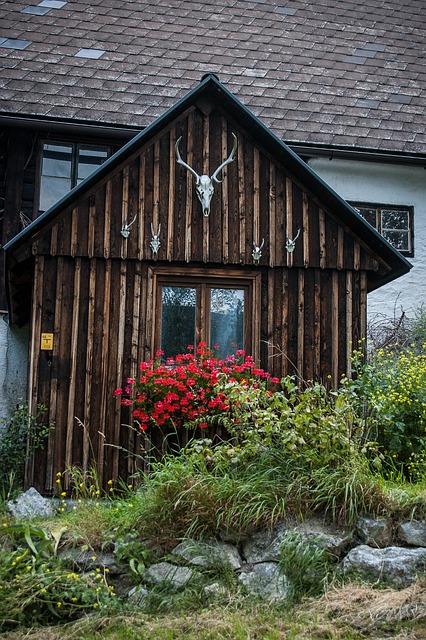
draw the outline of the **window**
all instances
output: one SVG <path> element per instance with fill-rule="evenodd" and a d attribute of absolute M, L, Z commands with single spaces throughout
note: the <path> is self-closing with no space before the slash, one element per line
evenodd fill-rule
<path fill-rule="evenodd" d="M 110 155 L 110 147 L 83 144 L 47 142 L 42 146 L 40 193 L 40 211 L 45 211 L 58 201 L 102 164 Z"/>
<path fill-rule="evenodd" d="M 165 357 L 173 357 L 180 353 L 186 353 L 188 344 L 197 344 L 201 341 L 207 343 L 212 348 L 217 345 L 216 354 L 222 358 L 235 353 L 236 349 L 243 349 L 249 354 L 256 358 L 256 316 L 254 300 L 258 298 L 259 274 L 251 274 L 238 277 L 234 274 L 206 277 L 193 272 L 183 276 L 175 274 L 171 271 L 167 273 L 157 271 L 155 276 L 156 286 L 156 320 L 155 351 L 159 348 L 164 352 Z"/>
<path fill-rule="evenodd" d="M 368 222 L 401 253 L 408 256 L 414 256 L 413 227 L 413 207 L 406 206 L 380 205 L 375 205 L 355 203 L 351 203 L 364 219 Z"/>

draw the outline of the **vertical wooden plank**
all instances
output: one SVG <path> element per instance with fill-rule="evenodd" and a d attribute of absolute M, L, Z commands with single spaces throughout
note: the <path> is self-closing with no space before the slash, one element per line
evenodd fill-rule
<path fill-rule="evenodd" d="M 275 326 L 276 308 L 275 279 L 275 275 L 274 271 L 268 270 L 268 278 L 267 282 L 268 290 L 267 332 L 268 339 L 267 342 L 267 370 L 272 373 L 274 365 L 273 359 L 275 351 L 274 345 L 275 341 Z"/>
<path fill-rule="evenodd" d="M 99 418 L 99 423 L 105 430 L 106 422 L 106 395 L 109 357 L 110 325 L 109 319 L 110 315 L 111 279 L 111 262 L 109 259 L 105 265 L 105 275 L 103 297 L 104 304 L 103 307 L 103 320 L 101 334 L 98 339 L 100 339 L 100 351 L 101 355 L 100 364 L 100 395 Z M 101 484 L 103 480 L 105 453 L 105 433 L 98 433 L 97 444 L 97 467 Z"/>
<path fill-rule="evenodd" d="M 320 269 L 320 292 L 321 324 L 320 359 L 320 382 L 329 386 L 332 374 L 332 337 L 334 329 L 333 325 L 332 306 L 332 271 L 328 269 Z"/>
<path fill-rule="evenodd" d="M 50 255 L 55 257 L 58 253 L 58 224 L 55 224 L 52 228 L 51 232 L 50 249 Z"/>
<path fill-rule="evenodd" d="M 261 244 L 262 238 L 260 238 L 260 174 L 261 170 L 260 161 L 260 153 L 258 148 L 254 146 L 254 156 L 253 191 L 253 221 L 252 232 L 253 242 L 258 246 Z"/>
<path fill-rule="evenodd" d="M 83 437 L 82 463 L 83 471 L 86 472 L 89 463 L 90 445 L 90 440 L 89 433 L 91 425 L 91 407 L 92 379 L 94 363 L 93 356 L 95 333 L 94 335 L 95 321 L 95 303 L 96 287 L 97 265 L 97 260 L 92 258 L 90 262 L 88 305 L 87 313 L 88 317 L 87 324 L 86 365 L 85 370 L 85 380 L 86 378 L 84 405 L 83 422 L 85 426 Z"/>
<path fill-rule="evenodd" d="M 361 338 L 366 339 L 367 331 L 367 275 L 365 271 L 361 272 L 360 295 L 360 328 Z"/>
<path fill-rule="evenodd" d="M 122 184 L 122 197 L 121 220 L 121 228 L 131 223 L 132 221 L 129 217 L 129 167 L 127 164 L 123 169 L 122 173 L 123 177 Z M 127 239 L 120 233 L 120 255 L 121 259 L 125 259 L 127 256 L 128 239 Z"/>
<path fill-rule="evenodd" d="M 288 271 L 289 282 L 288 291 L 288 347 L 287 354 L 289 366 L 289 373 L 292 375 L 296 375 L 300 382 L 303 372 L 298 370 L 298 342 L 299 320 L 299 314 L 298 301 L 299 295 L 298 291 L 299 287 L 298 270 L 291 268 Z"/>
<path fill-rule="evenodd" d="M 146 156 L 143 152 L 140 158 L 139 183 L 139 212 L 137 221 L 138 241 L 137 258 L 140 260 L 144 259 L 145 227 L 145 219 L 147 215 L 145 208 L 145 192 L 146 170 Z M 173 222 L 173 218 L 171 218 L 171 222 Z"/>
<path fill-rule="evenodd" d="M 340 270 L 343 268 L 344 256 L 344 232 L 343 228 L 340 226 L 338 227 L 337 250 L 337 269 Z"/>
<path fill-rule="evenodd" d="M 95 196 L 91 196 L 89 203 L 88 228 L 87 237 L 87 244 L 88 242 L 87 250 L 87 254 L 90 259 L 94 256 L 95 238 L 96 214 L 96 200 Z"/>
<path fill-rule="evenodd" d="M 52 353 L 51 382 L 49 406 L 50 407 L 49 416 L 50 420 L 57 425 L 57 403 L 58 389 L 59 367 L 59 358 L 61 354 L 60 346 L 61 313 L 63 293 L 63 271 L 64 257 L 57 257 L 56 296 L 54 318 L 54 347 Z M 62 434 L 58 434 L 57 428 L 49 433 L 46 449 L 46 466 L 45 489 L 52 492 L 54 488 L 53 481 L 53 467 L 56 441 L 59 440 Z M 63 469 L 58 469 L 58 471 L 63 471 Z"/>
<path fill-rule="evenodd" d="M 330 326 L 331 336 L 332 358 L 332 369 L 331 373 L 332 377 L 332 384 L 334 388 L 337 388 L 339 380 L 339 372 L 338 368 L 339 362 L 338 355 L 339 357 L 339 313 L 338 296 L 339 292 L 338 285 L 338 273 L 334 269 L 332 272 L 331 287 L 332 307 L 331 328 Z"/>
<path fill-rule="evenodd" d="M 289 274 L 288 269 L 284 268 L 282 271 L 282 290 L 283 294 L 281 314 L 281 324 L 282 328 L 281 339 L 281 348 L 283 355 L 282 361 L 283 371 L 283 375 L 287 375 L 290 373 L 289 358 L 289 284 Z"/>
<path fill-rule="evenodd" d="M 324 210 L 320 208 L 319 211 L 319 233 L 320 255 L 320 268 L 323 269 L 326 267 L 327 256 L 326 251 L 326 244 L 325 221 L 325 215 Z"/>
<path fill-rule="evenodd" d="M 304 275 L 304 316 L 303 320 L 304 324 L 304 354 L 303 359 L 304 375 L 304 379 L 308 381 L 312 381 L 316 379 L 315 362 L 315 277 L 315 273 L 313 269 L 301 270 Z"/>
<path fill-rule="evenodd" d="M 285 177 L 282 172 L 275 167 L 275 190 L 276 194 L 275 201 L 275 228 L 271 227 L 270 234 L 273 238 L 275 249 L 275 266 L 287 264 L 287 253 L 285 248 L 286 232 L 286 212 Z"/>
<path fill-rule="evenodd" d="M 144 310 L 145 316 L 145 330 L 144 334 L 145 338 L 143 344 L 143 361 L 155 356 L 155 348 L 154 341 L 155 333 L 153 325 L 153 313 L 157 303 L 155 299 L 154 279 L 151 269 L 148 273 L 146 288 L 146 294 Z"/>
<path fill-rule="evenodd" d="M 32 294 L 32 300 L 30 340 L 29 349 L 28 378 L 27 389 L 28 387 L 28 406 L 30 415 L 36 415 L 38 380 L 38 364 L 41 330 L 41 313 L 43 297 L 43 287 L 42 287 L 44 267 L 44 256 L 36 256 L 35 260 L 33 289 Z M 25 476 L 25 486 L 31 486 L 34 482 L 34 467 L 35 457 L 33 455 L 26 465 Z"/>
<path fill-rule="evenodd" d="M 353 267 L 356 271 L 360 269 L 361 255 L 360 245 L 358 241 L 354 241 L 354 254 Z"/>
<path fill-rule="evenodd" d="M 338 343 L 338 384 L 340 384 L 341 377 L 346 374 L 347 368 L 347 359 L 349 338 L 350 334 L 347 333 L 347 302 L 346 275 L 345 271 L 337 271 L 338 287 L 338 313 L 339 323 L 338 330 L 339 334 Z"/>
<path fill-rule="evenodd" d="M 270 178 L 269 183 L 269 232 L 267 241 L 268 245 L 267 249 L 269 254 L 269 266 L 274 267 L 276 263 L 276 237 L 277 233 L 276 216 L 276 168 L 274 163 L 270 162 L 269 165 L 269 174 Z"/>
<path fill-rule="evenodd" d="M 316 267 L 314 275 L 314 349 L 314 381 L 319 382 L 321 378 L 320 357 L 321 359 L 321 279 L 320 270 Z"/>
<path fill-rule="evenodd" d="M 352 273 L 349 269 L 346 273 L 346 338 L 347 342 L 346 363 L 346 373 L 347 377 L 351 377 L 351 371 L 352 367 L 351 362 L 351 357 L 353 350 L 357 347 L 352 343 L 354 334 L 353 327 L 353 289 L 352 285 L 353 281 L 353 277 Z"/>
<path fill-rule="evenodd" d="M 176 190 L 176 131 L 173 127 L 170 132 L 169 143 L 169 173 L 168 196 L 167 224 L 166 235 L 167 239 L 166 250 L 166 259 L 171 262 L 173 258 L 173 239 L 174 217 Z"/>
<path fill-rule="evenodd" d="M 286 181 L 286 238 L 293 239 L 293 188 L 292 181 L 287 176 Z M 293 254 L 285 251 L 286 262 L 287 266 L 291 268 L 293 265 Z"/>
<path fill-rule="evenodd" d="M 305 379 L 304 364 L 305 348 L 304 350 L 305 342 L 305 274 L 302 269 L 298 269 L 298 297 L 297 332 L 297 366 L 298 374 L 303 381 Z"/>
<path fill-rule="evenodd" d="M 211 176 L 210 167 L 211 148 L 210 145 L 210 121 L 208 117 L 203 118 L 203 127 L 204 127 L 202 148 L 203 152 L 203 174 Z M 205 217 L 202 212 L 202 244 L 203 250 L 202 257 L 204 264 L 210 259 L 210 239 L 209 235 L 212 213 L 210 210 L 210 217 Z M 192 121 L 192 128 L 194 128 L 194 117 L 191 113 L 192 118 L 188 121 L 190 126 Z M 217 215 L 213 214 L 216 221 L 218 219 Z M 190 252 L 187 262 L 189 262 L 191 253 Z M 213 204 L 213 200 L 212 198 L 211 207 Z M 198 209 L 201 209 L 200 204 Z"/>
<path fill-rule="evenodd" d="M 104 257 L 109 259 L 110 255 L 110 245 L 111 223 L 111 212 L 112 190 L 112 183 L 110 178 L 106 185 L 105 209 L 104 216 L 105 223 L 104 230 Z"/>
<path fill-rule="evenodd" d="M 160 193 L 160 141 L 157 139 L 154 144 L 154 162 L 153 193 L 153 199 L 152 222 L 154 231 L 157 232 L 160 219 L 159 213 Z"/>
<path fill-rule="evenodd" d="M 118 334 L 118 342 L 116 363 L 117 363 L 115 374 L 115 388 L 120 387 L 124 374 L 124 350 L 126 321 L 127 315 L 126 313 L 127 293 L 126 281 L 127 277 L 127 265 L 124 260 L 120 266 L 119 297 Z M 111 474 L 113 479 L 119 477 L 119 464 L 121 420 L 121 416 L 120 397 L 115 397 L 114 428 L 111 445 L 113 445 L 112 452 L 112 468 L 107 470 Z"/>
<path fill-rule="evenodd" d="M 76 258 L 74 272 L 74 288 L 72 309 L 71 332 L 71 346 L 69 354 L 70 364 L 70 375 L 66 429 L 65 463 L 68 467 L 73 464 L 72 454 L 73 436 L 75 425 L 75 411 L 74 407 L 76 390 L 77 372 L 77 351 L 79 344 L 78 338 L 79 334 L 80 289 L 81 279 L 81 258 Z M 84 386 L 84 379 L 79 378 L 79 385 Z"/>
<path fill-rule="evenodd" d="M 227 179 L 222 184 L 222 260 L 225 265 L 229 262 L 229 184 Z M 244 206 L 241 200 L 244 196 L 244 192 L 240 191 L 244 188 L 244 176 L 242 163 L 238 163 L 238 190 L 240 216 L 242 211 L 244 211 Z M 221 142 L 221 154 L 223 158 L 227 148 L 227 127 L 226 122 L 223 118 Z M 238 148 L 238 158 L 240 158 L 240 148 Z M 240 140 L 239 145 L 243 144 Z"/>
<path fill-rule="evenodd" d="M 194 176 L 188 171 L 186 170 L 186 199 L 184 216 L 183 240 L 184 238 L 183 255 L 186 262 L 190 261 L 192 245 L 191 228 L 191 223 L 193 204 Z M 194 141 L 193 137 L 194 119 L 193 111 L 188 115 L 187 148 L 186 163 L 193 168 L 194 154 Z M 203 244 L 203 260 L 205 257 L 207 249 L 205 244 Z M 209 143 L 204 140 L 203 143 L 203 158 L 205 151 L 205 145 Z M 204 227 L 204 223 L 203 226 L 203 235 L 205 238 Z M 201 210 L 201 205 L 196 200 Z"/>
<path fill-rule="evenodd" d="M 311 265 L 310 260 L 310 255 L 309 242 L 310 238 L 309 217 L 309 200 L 307 194 L 303 191 L 303 205 L 302 203 L 303 211 L 302 233 L 303 235 L 303 264 L 305 268 L 309 267 Z"/>
<path fill-rule="evenodd" d="M 70 245 L 70 255 L 74 257 L 77 255 L 78 247 L 78 221 L 79 213 L 78 208 L 73 208 L 71 216 L 71 222 Z"/>
<path fill-rule="evenodd" d="M 105 238 L 106 216 L 106 201 L 107 183 L 97 189 L 94 204 L 94 215 L 93 228 L 94 232 L 93 247 L 93 257 L 100 257 L 105 255 Z"/>

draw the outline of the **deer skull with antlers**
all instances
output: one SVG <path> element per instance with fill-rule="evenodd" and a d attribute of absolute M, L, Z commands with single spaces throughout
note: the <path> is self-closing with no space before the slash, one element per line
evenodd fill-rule
<path fill-rule="evenodd" d="M 193 174 L 196 180 L 196 193 L 202 207 L 203 215 L 208 218 L 210 211 L 210 207 L 211 201 L 214 191 L 213 181 L 220 184 L 223 181 L 217 178 L 217 177 L 221 170 L 228 164 L 234 160 L 236 148 L 237 148 L 237 138 L 233 132 L 234 144 L 231 152 L 229 156 L 214 172 L 210 178 L 208 175 L 199 175 L 186 163 L 182 160 L 179 149 L 181 137 L 176 141 L 176 147 L 177 163 L 180 164 Z"/>

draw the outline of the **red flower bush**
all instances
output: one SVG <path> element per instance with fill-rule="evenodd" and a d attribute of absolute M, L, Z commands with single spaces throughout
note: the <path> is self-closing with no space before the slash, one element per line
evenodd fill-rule
<path fill-rule="evenodd" d="M 190 426 L 207 427 L 206 416 L 214 416 L 229 412 L 231 407 L 229 399 L 223 391 L 217 386 L 220 381 L 237 381 L 244 385 L 256 385 L 269 378 L 269 374 L 256 367 L 252 357 L 247 355 L 241 350 L 237 351 L 237 356 L 229 356 L 224 360 L 216 358 L 211 350 L 206 347 L 206 343 L 200 342 L 195 350 L 192 345 L 188 345 L 188 353 L 178 355 L 174 358 L 168 358 L 165 362 L 161 362 L 162 351 L 157 352 L 157 358 L 140 363 L 140 377 L 127 379 L 127 386 L 123 389 L 115 389 L 114 396 L 120 396 L 122 405 L 132 407 L 134 416 L 142 432 L 151 427 L 173 427 Z"/>

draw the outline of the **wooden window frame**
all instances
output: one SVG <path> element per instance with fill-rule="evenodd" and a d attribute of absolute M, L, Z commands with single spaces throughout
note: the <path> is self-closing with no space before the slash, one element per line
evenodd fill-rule
<path fill-rule="evenodd" d="M 401 250 L 395 247 L 401 254 L 407 257 L 414 257 L 414 207 L 406 205 L 389 205 L 373 203 L 355 202 L 349 202 L 353 208 L 359 212 L 361 216 L 360 209 L 368 209 L 376 211 L 376 221 L 374 228 L 383 236 L 382 227 L 382 212 L 388 210 L 392 210 L 404 212 L 408 212 L 408 229 L 400 229 L 408 232 L 408 242 L 409 248 L 406 250 Z"/>
<path fill-rule="evenodd" d="M 102 151 L 106 150 L 107 156 L 104 162 L 112 155 L 114 151 L 111 145 L 96 141 L 87 141 L 81 140 L 77 141 L 65 138 L 48 138 L 40 140 L 40 149 L 38 166 L 37 170 L 38 176 L 37 192 L 36 196 L 38 205 L 38 215 L 46 210 L 40 208 L 42 193 L 42 177 L 44 150 L 45 145 L 67 146 L 71 148 L 71 163 L 70 190 L 79 184 L 78 180 L 79 154 L 81 148 L 91 148 Z"/>
<path fill-rule="evenodd" d="M 242 348 L 258 362 L 260 357 L 260 344 L 261 276 L 260 272 L 236 270 L 210 269 L 203 270 L 191 267 L 186 268 L 178 267 L 164 267 L 158 266 L 150 269 L 153 282 L 153 323 L 154 327 L 151 337 L 151 352 L 155 353 L 160 347 L 161 339 L 161 324 L 162 304 L 161 287 L 166 286 L 177 286 L 200 287 L 201 304 L 196 307 L 196 343 L 203 342 L 209 343 L 210 320 L 209 316 L 210 310 L 207 300 L 207 289 L 218 288 L 244 289 L 246 291 L 244 311 L 244 344 Z"/>

